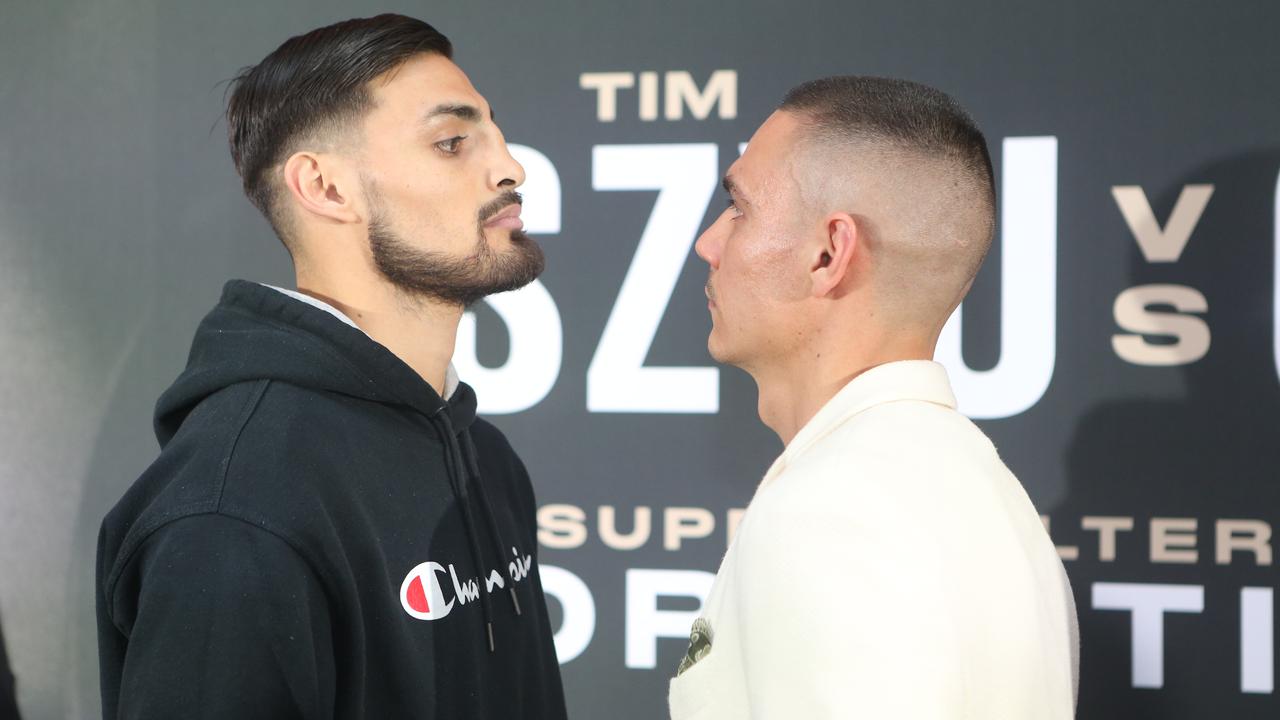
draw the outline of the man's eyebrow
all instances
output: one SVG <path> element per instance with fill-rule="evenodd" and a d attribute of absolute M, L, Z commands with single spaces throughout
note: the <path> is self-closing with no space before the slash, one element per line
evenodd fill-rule
<path fill-rule="evenodd" d="M 434 119 L 439 116 L 452 116 L 461 120 L 471 122 L 479 122 L 481 118 L 481 112 L 475 107 L 470 105 L 460 104 L 442 104 L 435 107 L 425 115 L 424 121 L 429 121 Z"/>
<path fill-rule="evenodd" d="M 749 199 L 742 193 L 741 189 L 729 175 L 725 175 L 722 180 L 722 185 L 725 191 L 736 199 L 744 202 L 750 204 Z"/>

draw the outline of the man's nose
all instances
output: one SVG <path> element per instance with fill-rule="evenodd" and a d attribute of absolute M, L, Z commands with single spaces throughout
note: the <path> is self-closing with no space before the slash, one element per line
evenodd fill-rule
<path fill-rule="evenodd" d="M 695 251 L 697 255 L 714 269 L 718 267 L 719 259 L 719 252 L 718 231 L 721 221 L 718 219 L 700 235 L 695 244 Z"/>
<path fill-rule="evenodd" d="M 512 190 L 522 185 L 525 181 L 526 177 L 524 168 L 511 154 L 507 145 L 504 140 L 499 146 L 499 156 L 490 173 L 491 187 L 496 190 Z"/>

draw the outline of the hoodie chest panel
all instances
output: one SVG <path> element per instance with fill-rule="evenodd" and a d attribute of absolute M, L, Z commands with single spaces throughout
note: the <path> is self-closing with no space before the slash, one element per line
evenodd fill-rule
<path fill-rule="evenodd" d="M 349 423 L 346 434 L 362 451 L 359 462 L 345 466 L 350 517 L 340 523 L 344 549 L 341 564 L 351 574 L 349 589 L 359 616 L 350 618 L 348 642 L 364 644 L 368 693 L 398 697 L 430 697 L 437 711 L 444 713 L 456 699 L 459 718 L 493 703 L 492 713 L 508 705 L 511 691 L 523 693 L 545 684 L 545 641 L 551 634 L 536 609 L 542 600 L 535 595 L 531 520 L 522 520 L 512 488 L 514 480 L 501 474 L 510 463 L 492 448 L 479 447 L 481 477 L 470 481 L 467 502 L 471 505 L 479 562 L 473 552 L 460 499 L 451 487 L 445 447 L 422 425 L 362 427 Z M 505 548 L 499 548 L 492 535 L 475 484 L 482 483 Z M 496 651 L 488 651 L 482 595 L 489 597 Z M 393 657 L 394 672 L 372 670 Z M 458 688 L 468 688 L 467 699 L 452 696 Z M 519 616 L 513 604 L 522 605 Z"/>
<path fill-rule="evenodd" d="M 438 585 L 445 601 L 456 598 L 453 607 L 473 605 L 483 577 L 505 579 L 515 558 L 509 548 L 504 553 L 494 540 L 476 484 L 482 482 L 499 531 L 505 538 L 528 537 L 528 529 L 518 527 L 510 496 L 500 478 L 486 477 L 476 480 L 448 456 L 451 451 L 426 425 L 401 422 L 394 424 L 347 423 L 344 443 L 349 447 L 348 461 L 330 466 L 334 484 L 342 488 L 337 521 L 341 535 L 351 537 L 347 548 L 352 568 L 366 583 L 389 587 L 396 593 L 414 569 L 424 565 L 436 568 L 429 576 L 427 566 L 417 570 L 421 582 L 409 581 L 414 607 L 429 606 L 432 618 L 445 611 L 431 601 Z M 472 517 L 470 528 L 463 507 L 463 492 Z M 473 549 L 472 535 L 479 547 Z"/>

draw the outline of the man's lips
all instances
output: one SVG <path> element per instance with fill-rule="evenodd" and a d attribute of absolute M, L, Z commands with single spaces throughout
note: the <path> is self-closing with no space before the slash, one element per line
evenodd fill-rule
<path fill-rule="evenodd" d="M 522 206 L 518 203 L 513 203 L 496 214 L 484 223 L 485 227 L 505 228 L 511 230 L 523 230 L 524 224 L 520 217 Z"/>

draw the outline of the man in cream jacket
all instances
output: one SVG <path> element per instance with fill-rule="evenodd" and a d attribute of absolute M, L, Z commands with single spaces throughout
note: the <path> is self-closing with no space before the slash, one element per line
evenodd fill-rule
<path fill-rule="evenodd" d="M 1078 673 L 1076 615 L 1066 574 L 1030 500 L 983 433 L 958 411 L 945 369 L 931 360 L 941 330 L 970 287 L 993 238 L 995 201 L 991 164 L 984 138 L 970 117 L 949 96 L 920 84 L 876 78 L 838 77 L 796 87 L 760 129 L 724 178 L 730 206 L 697 241 L 697 254 L 711 266 L 706 288 L 713 325 L 708 347 L 716 359 L 746 369 L 759 385 L 759 416 L 786 444 L 756 492 L 728 550 L 669 693 L 673 720 L 873 718 L 1020 720 L 1072 718 Z"/>

